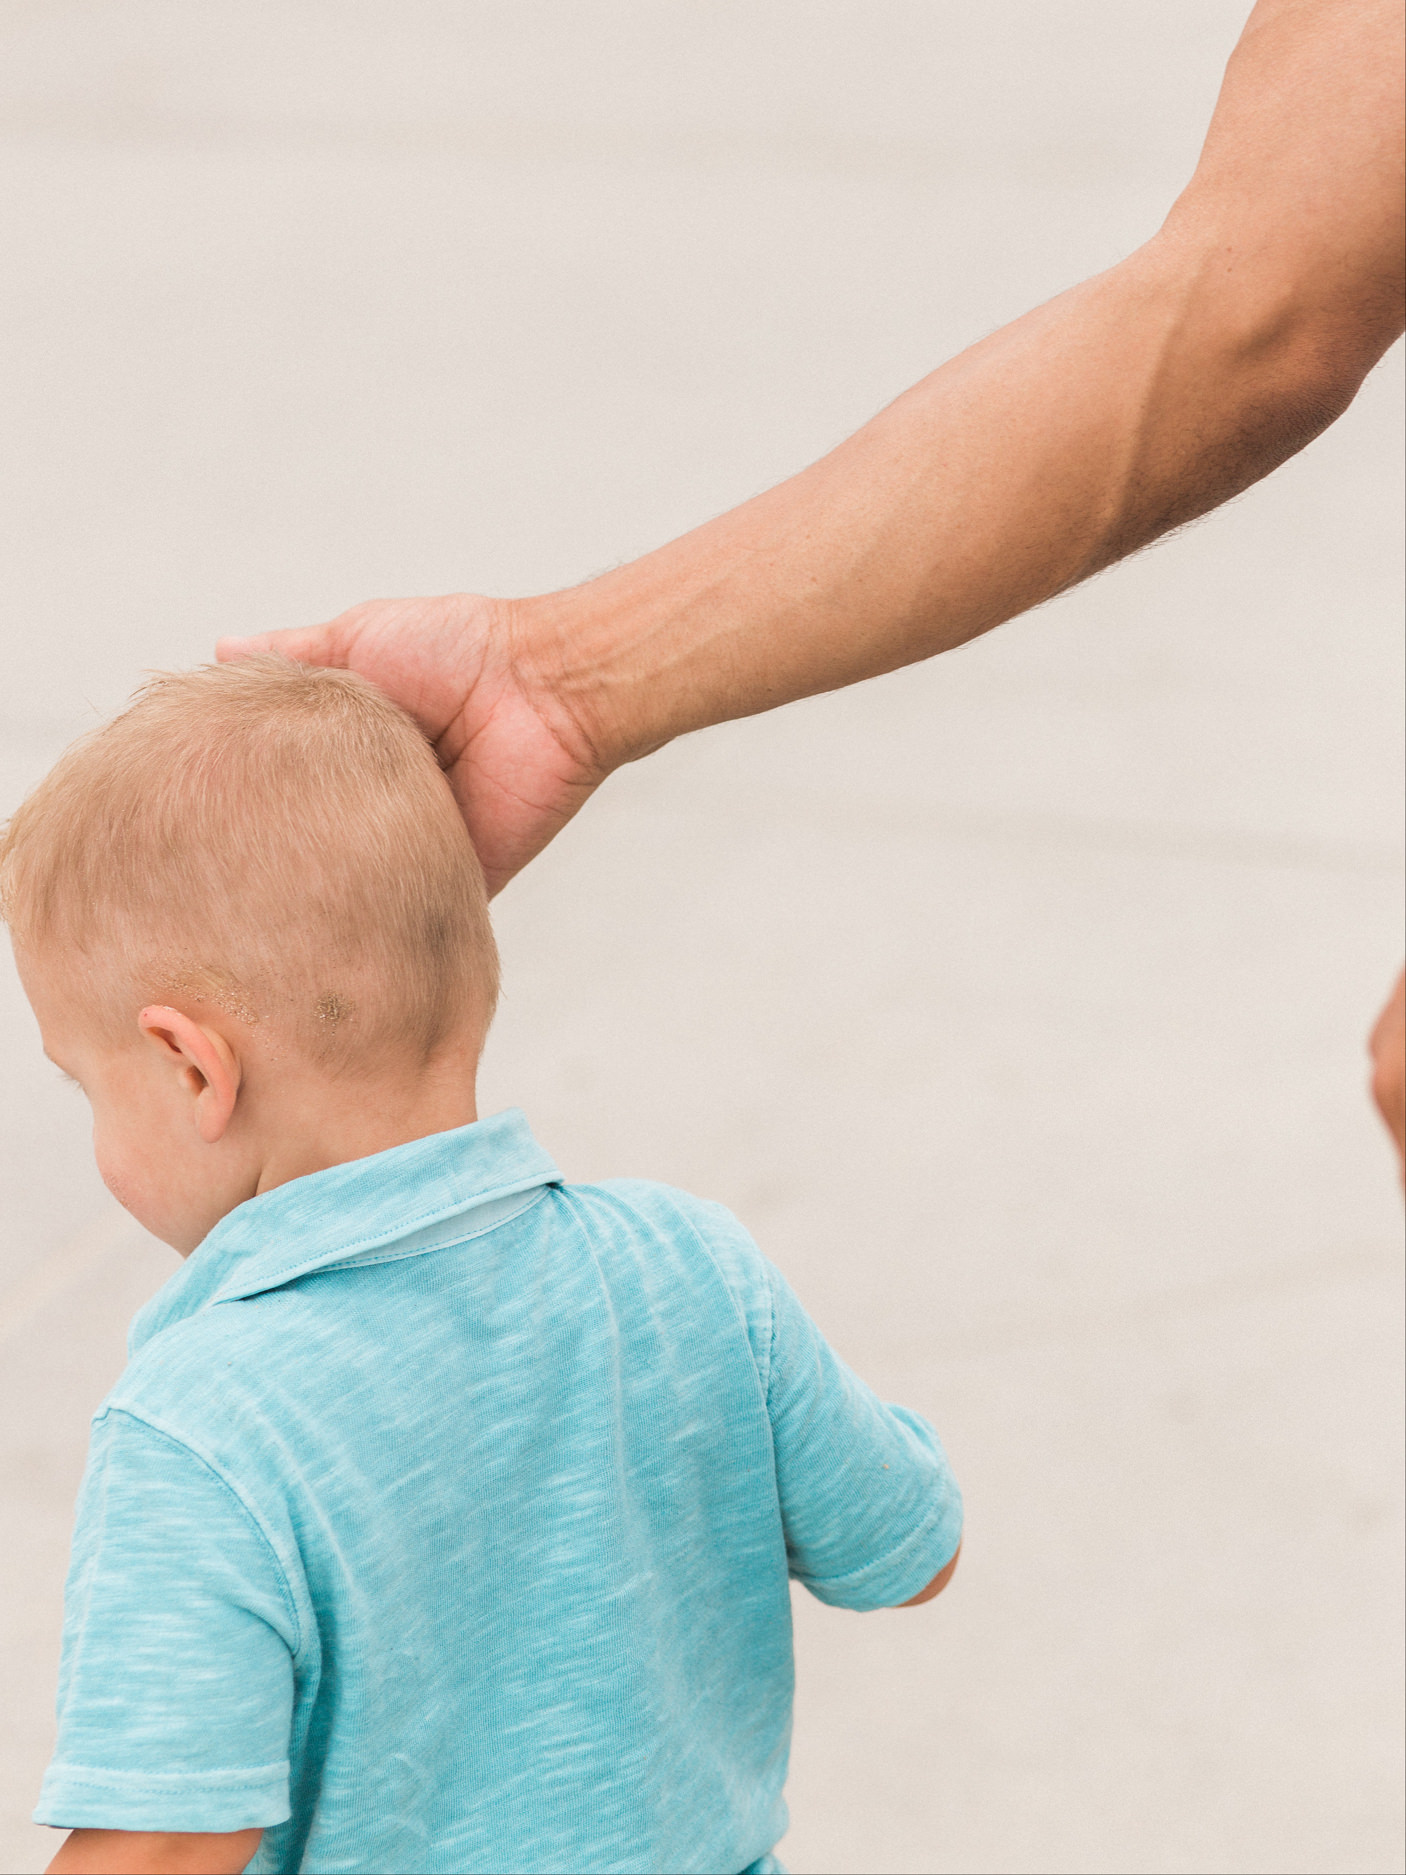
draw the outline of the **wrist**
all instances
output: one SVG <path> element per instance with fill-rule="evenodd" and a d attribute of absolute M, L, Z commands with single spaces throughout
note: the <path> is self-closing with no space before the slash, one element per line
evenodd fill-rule
<path fill-rule="evenodd" d="M 649 577 L 649 560 L 606 573 L 586 584 L 513 602 L 511 629 L 514 668 L 523 687 L 580 764 L 597 781 L 697 725 L 681 702 L 670 642 L 682 607 L 660 577 Z"/>

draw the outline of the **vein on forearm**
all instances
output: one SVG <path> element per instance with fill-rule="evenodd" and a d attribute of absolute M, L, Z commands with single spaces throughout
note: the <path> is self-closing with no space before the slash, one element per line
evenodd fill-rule
<path fill-rule="evenodd" d="M 1044 305 L 945 364 L 826 457 L 786 483 L 586 588 L 544 599 L 536 616 L 547 683 L 607 770 L 689 730 L 878 674 L 953 647 L 1034 606 L 1228 500 L 1301 448 L 1340 413 L 1401 324 L 1400 17 L 1393 0 L 1261 0 L 1231 65 L 1197 172 L 1160 233 L 1121 265 Z"/>

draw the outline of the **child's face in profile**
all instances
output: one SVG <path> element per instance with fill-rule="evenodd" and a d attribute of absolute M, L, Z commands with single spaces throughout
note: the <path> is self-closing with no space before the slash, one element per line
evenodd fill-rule
<path fill-rule="evenodd" d="M 136 989 L 113 993 L 121 967 L 104 976 L 101 960 L 15 944 L 16 963 L 49 1057 L 86 1093 L 92 1110 L 94 1151 L 101 1177 L 114 1196 L 148 1230 L 184 1255 L 194 1250 L 222 1218 L 249 1199 L 284 1182 L 475 1121 L 475 1071 L 486 1023 L 470 1011 L 429 1058 L 414 1038 L 350 1071 L 313 1060 L 292 1045 L 279 1025 L 180 991 L 168 991 L 172 1002 L 141 1005 Z M 106 1003 L 121 1013 L 105 1025 L 98 1013 Z"/>
<path fill-rule="evenodd" d="M 187 1255 L 220 1219 L 249 1195 L 250 1173 L 226 1127 L 210 1140 L 211 1080 L 219 1080 L 221 1062 L 192 1060 L 172 1040 L 167 1017 L 194 1030 L 196 1025 L 177 1011 L 151 1007 L 133 1015 L 129 1039 L 106 1036 L 90 1016 L 90 997 L 83 992 L 84 975 L 71 959 L 37 959 L 16 946 L 16 962 L 49 1058 L 85 1092 L 92 1111 L 94 1154 L 106 1188 L 145 1229 Z M 215 1089 L 226 1096 L 232 1111 L 232 1090 Z"/>

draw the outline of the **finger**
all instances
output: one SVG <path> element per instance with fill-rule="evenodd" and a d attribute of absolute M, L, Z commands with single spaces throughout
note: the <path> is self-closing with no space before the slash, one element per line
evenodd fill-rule
<path fill-rule="evenodd" d="M 346 668 L 346 645 L 344 636 L 333 623 L 309 628 L 297 628 L 245 637 L 225 636 L 216 641 L 215 654 L 219 662 L 230 662 L 261 653 L 272 653 L 298 662 L 333 668 Z"/>

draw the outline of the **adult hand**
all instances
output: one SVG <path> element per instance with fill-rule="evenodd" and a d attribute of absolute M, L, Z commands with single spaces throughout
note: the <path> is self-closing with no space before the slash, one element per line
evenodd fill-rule
<path fill-rule="evenodd" d="M 1373 1063 L 1372 1092 L 1401 1158 L 1404 1182 L 1406 1178 L 1406 972 L 1398 979 L 1393 992 L 1372 1033 L 1369 1046 Z"/>
<path fill-rule="evenodd" d="M 497 891 L 559 831 L 608 772 L 564 697 L 540 677 L 516 624 L 522 607 L 470 594 L 374 602 L 356 606 L 325 625 L 220 642 L 216 654 L 223 661 L 267 650 L 304 662 L 354 671 L 377 684 L 416 719 L 433 744 L 460 804 L 492 893 Z"/>

